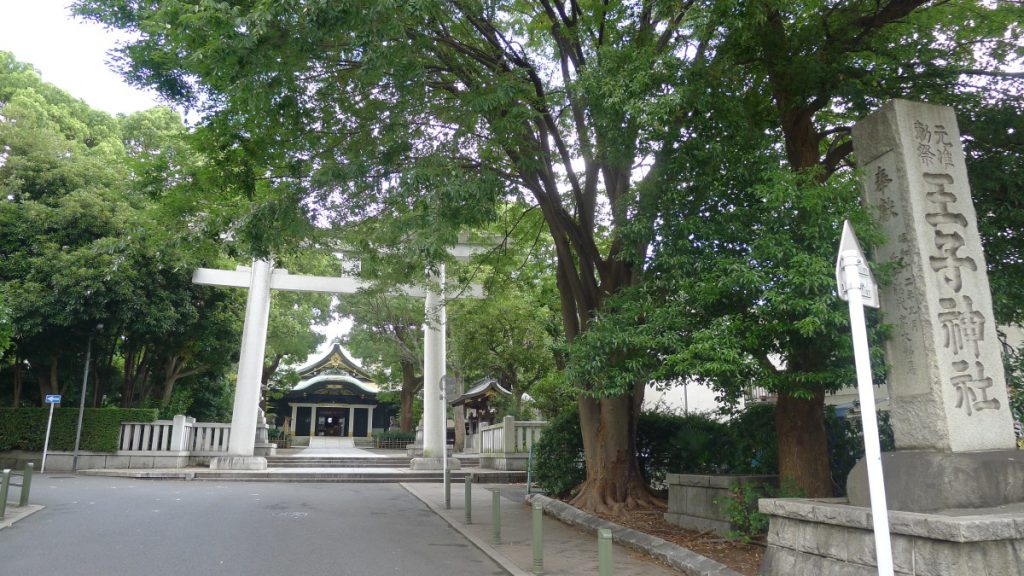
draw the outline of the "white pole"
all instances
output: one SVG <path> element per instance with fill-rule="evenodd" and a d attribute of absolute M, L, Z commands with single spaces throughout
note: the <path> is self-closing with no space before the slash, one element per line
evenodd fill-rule
<path fill-rule="evenodd" d="M 446 313 L 444 299 L 445 270 L 442 264 L 437 274 L 431 279 L 441 284 L 438 293 L 431 287 L 426 294 L 425 303 L 424 348 L 424 377 L 423 406 L 424 435 L 423 458 L 446 458 L 446 410 L 440 404 L 441 396 L 435 386 L 443 386 L 441 381 L 446 370 L 445 329 Z"/>
<path fill-rule="evenodd" d="M 40 469 L 40 473 L 45 472 L 45 466 L 48 448 L 48 442 L 50 435 L 53 413 L 55 404 L 50 402 L 50 408 L 45 437 L 41 464 Z"/>
<path fill-rule="evenodd" d="M 269 260 L 257 259 L 253 263 L 245 316 L 230 429 L 228 455 L 233 456 L 253 456 L 254 452 L 263 365 L 271 302 L 270 285 L 272 270 Z"/>
<path fill-rule="evenodd" d="M 869 488 L 878 572 L 879 576 L 892 576 L 894 572 L 891 546 L 876 413 L 865 319 L 863 308 L 860 271 L 861 255 L 856 251 L 844 251 L 841 255 L 847 289 L 858 386 Z"/>
<path fill-rule="evenodd" d="M 450 510 L 450 484 L 449 471 L 447 461 L 447 412 L 446 383 L 443 377 L 440 383 L 440 395 L 444 425 L 444 441 L 442 447 L 442 458 L 443 482 L 445 497 L 445 508 Z"/>

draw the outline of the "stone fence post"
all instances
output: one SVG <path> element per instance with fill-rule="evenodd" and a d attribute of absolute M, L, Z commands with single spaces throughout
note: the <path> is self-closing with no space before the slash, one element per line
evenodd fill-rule
<path fill-rule="evenodd" d="M 170 449 L 172 451 L 184 451 L 189 449 L 188 444 L 188 432 L 195 420 L 184 415 L 176 415 L 173 419 Z"/>
<path fill-rule="evenodd" d="M 516 439 L 515 418 L 512 416 L 505 416 L 503 420 L 504 436 L 504 454 L 516 453 Z"/>

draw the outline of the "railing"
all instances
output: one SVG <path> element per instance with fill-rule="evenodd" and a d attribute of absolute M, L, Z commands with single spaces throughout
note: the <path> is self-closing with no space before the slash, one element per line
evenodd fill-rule
<path fill-rule="evenodd" d="M 228 452 L 230 433 L 230 424 L 222 423 L 198 423 L 191 426 L 187 440 L 186 448 L 194 455 L 223 454 Z"/>
<path fill-rule="evenodd" d="M 174 420 L 159 420 L 151 422 L 123 422 L 121 426 L 118 445 L 118 451 L 145 452 L 167 452 L 184 450 L 183 446 L 174 443 Z"/>
<path fill-rule="evenodd" d="M 544 428 L 548 423 L 544 421 L 518 421 L 514 423 L 515 437 L 515 446 L 517 452 L 530 452 L 531 448 L 540 438 Z"/>
<path fill-rule="evenodd" d="M 504 423 L 481 426 L 478 434 L 480 442 L 480 453 L 500 453 L 504 452 L 505 443 L 504 442 Z"/>
<path fill-rule="evenodd" d="M 513 417 L 508 416 L 499 424 L 490 425 L 481 427 L 479 432 L 480 454 L 511 453 L 525 453 L 529 452 L 534 443 L 538 441 L 547 422 L 539 421 L 525 421 L 517 422 Z"/>
<path fill-rule="evenodd" d="M 170 453 L 188 452 L 194 455 L 214 455 L 227 453 L 230 434 L 230 424 L 216 423 L 196 423 L 194 418 L 178 415 L 172 420 L 159 420 L 151 422 L 125 422 L 121 424 L 118 446 L 119 452 Z"/>

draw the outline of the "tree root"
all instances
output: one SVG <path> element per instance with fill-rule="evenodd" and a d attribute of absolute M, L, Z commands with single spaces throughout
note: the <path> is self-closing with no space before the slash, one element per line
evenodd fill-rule
<path fill-rule="evenodd" d="M 593 513 L 615 516 L 627 511 L 646 510 L 664 510 L 668 507 L 666 501 L 654 495 L 644 483 L 636 480 L 629 482 L 624 486 L 612 481 L 597 479 L 590 479 L 581 484 L 578 494 L 569 502 L 575 507 Z"/>

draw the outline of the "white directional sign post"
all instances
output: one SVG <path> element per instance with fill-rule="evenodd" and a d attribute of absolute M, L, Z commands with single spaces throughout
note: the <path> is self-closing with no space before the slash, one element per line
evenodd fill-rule
<path fill-rule="evenodd" d="M 868 476 L 878 572 L 879 576 L 893 576 L 893 564 L 877 422 L 865 318 L 863 309 L 865 305 L 875 308 L 879 306 L 876 283 L 850 224 L 845 221 L 836 267 L 836 275 L 840 298 L 849 302 L 849 307 L 865 448 L 865 460 Z"/>
<path fill-rule="evenodd" d="M 48 442 L 50 434 L 54 407 L 61 402 L 61 395 L 45 395 L 45 403 L 49 404 L 50 408 L 46 431 L 45 435 L 43 452 L 40 469 L 40 473 L 45 472 L 45 466 L 48 448 Z"/>

